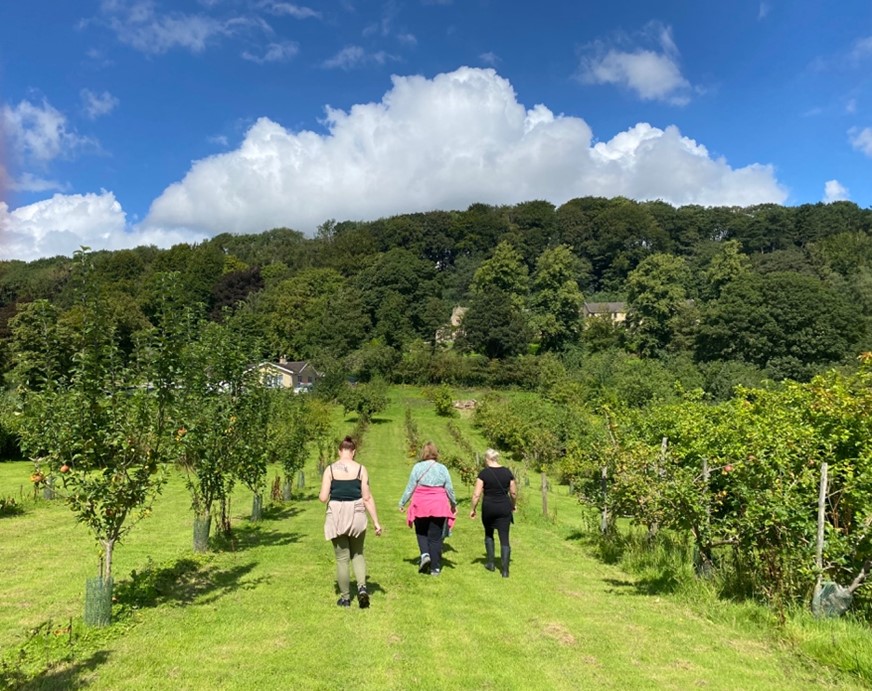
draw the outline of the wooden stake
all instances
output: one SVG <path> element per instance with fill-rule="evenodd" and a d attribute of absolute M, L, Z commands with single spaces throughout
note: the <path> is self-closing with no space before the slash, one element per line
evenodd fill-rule
<path fill-rule="evenodd" d="M 816 547 L 816 560 L 815 565 L 817 574 L 814 592 L 814 597 L 817 598 L 821 592 L 823 573 L 823 562 L 822 558 L 824 545 L 825 523 L 825 508 L 828 484 L 828 465 L 825 461 L 821 466 L 821 472 L 818 503 L 817 536 Z"/>

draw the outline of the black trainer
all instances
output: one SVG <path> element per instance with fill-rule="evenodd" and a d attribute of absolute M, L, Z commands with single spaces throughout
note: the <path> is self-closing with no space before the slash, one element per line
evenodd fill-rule
<path fill-rule="evenodd" d="M 370 604 L 370 600 L 368 592 L 365 585 L 361 585 L 358 590 L 358 599 L 359 607 L 362 609 L 368 608 Z"/>
<path fill-rule="evenodd" d="M 337 601 L 337 605 L 340 607 L 350 607 L 351 605 L 350 599 L 342 597 L 339 597 L 341 598 Z"/>

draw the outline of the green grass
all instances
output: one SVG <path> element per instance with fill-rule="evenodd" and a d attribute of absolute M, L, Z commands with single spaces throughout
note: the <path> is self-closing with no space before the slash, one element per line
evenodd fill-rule
<path fill-rule="evenodd" d="M 203 558 L 191 554 L 191 503 L 178 477 L 172 479 L 148 520 L 137 526 L 116 552 L 116 623 L 102 631 L 81 627 L 85 579 L 97 573 L 97 551 L 90 537 L 61 502 L 26 503 L 24 515 L 0 518 L 0 646 L 9 660 L 25 647 L 23 671 L 36 676 L 24 688 L 158 689 L 345 688 L 376 689 L 648 689 L 758 689 L 861 688 L 854 677 L 837 675 L 779 640 L 765 616 L 756 621 L 745 607 L 725 603 L 709 606 L 685 597 L 651 593 L 644 580 L 594 558 L 578 536 L 583 527 L 582 511 L 561 486 L 548 497 L 552 517 L 543 519 L 537 483 L 522 488 L 520 508 L 512 531 L 513 563 L 509 580 L 484 570 L 481 523 L 468 519 L 469 487 L 457 487 L 461 513 L 438 579 L 416 573 L 416 540 L 396 507 L 412 462 L 406 455 L 404 410 L 411 407 L 422 441 L 432 439 L 445 452 L 457 451 L 445 423 L 415 388 L 395 388 L 390 407 L 370 426 L 358 457 L 368 468 L 385 535 L 366 537 L 372 607 L 368 610 L 336 608 L 332 548 L 323 538 L 323 506 L 317 501 L 318 477 L 310 464 L 306 488 L 287 506 L 270 508 L 263 523 L 249 525 L 250 496 L 242 491 L 233 500 L 236 541 Z M 0 496 L 19 496 L 19 486 L 28 484 L 29 466 L 24 463 L 0 463 Z M 485 443 L 464 417 L 454 419 L 471 442 L 484 450 Z M 821 632 L 846 626 L 845 622 L 814 622 Z M 26 643 L 28 633 L 50 621 Z M 354 425 L 346 419 L 342 433 Z"/>

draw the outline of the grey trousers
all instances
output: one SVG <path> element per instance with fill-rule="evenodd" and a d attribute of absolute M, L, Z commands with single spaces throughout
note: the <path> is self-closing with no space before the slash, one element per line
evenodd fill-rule
<path fill-rule="evenodd" d="M 332 539 L 336 561 L 336 576 L 341 598 L 350 599 L 350 578 L 349 561 L 354 571 L 356 581 L 358 588 L 366 583 L 366 565 L 364 555 L 364 548 L 365 532 L 356 537 L 344 535 Z"/>

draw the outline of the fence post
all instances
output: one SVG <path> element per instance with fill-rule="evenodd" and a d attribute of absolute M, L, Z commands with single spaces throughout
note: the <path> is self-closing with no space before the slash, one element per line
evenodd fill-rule
<path fill-rule="evenodd" d="M 602 496 L 601 532 L 603 534 L 607 533 L 609 525 L 609 519 L 607 501 L 607 488 L 608 470 L 606 465 L 601 466 L 601 476 L 600 480 Z"/>
<path fill-rule="evenodd" d="M 817 573 L 813 600 L 819 597 L 822 588 L 823 568 L 823 561 L 822 557 L 823 553 L 825 528 L 825 507 L 828 484 L 828 464 L 824 461 L 821 465 L 821 472 L 818 502 L 817 532 L 815 565 Z"/>

